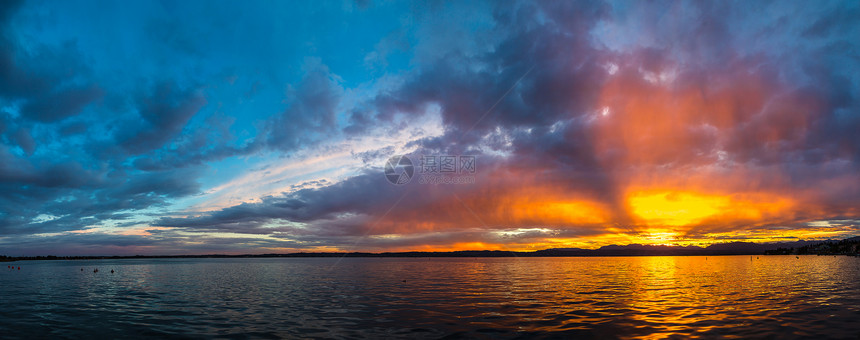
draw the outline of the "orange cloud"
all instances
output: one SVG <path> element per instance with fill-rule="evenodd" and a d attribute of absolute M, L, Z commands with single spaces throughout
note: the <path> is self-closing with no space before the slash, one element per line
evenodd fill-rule
<path fill-rule="evenodd" d="M 494 183 L 484 185 L 480 188 L 468 187 L 469 190 L 456 191 L 461 187 L 430 186 L 417 188 L 406 200 L 414 199 L 419 200 L 420 195 L 434 195 L 433 198 L 405 208 L 401 206 L 397 207 L 376 224 L 374 231 L 378 233 L 410 233 L 470 228 L 480 228 L 489 230 L 542 227 L 599 229 L 611 221 L 613 217 L 606 204 L 575 192 L 568 192 L 547 186 L 536 179 L 531 179 L 527 176 L 522 176 L 516 185 Z"/>

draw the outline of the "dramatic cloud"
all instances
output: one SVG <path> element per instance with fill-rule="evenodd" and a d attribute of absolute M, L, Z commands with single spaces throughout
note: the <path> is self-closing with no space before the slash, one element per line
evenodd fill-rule
<path fill-rule="evenodd" d="M 860 113 L 857 43 L 860 39 L 859 5 L 851 3 L 816 4 L 776 2 L 735 3 L 578 1 L 540 2 L 269 4 L 253 2 L 240 4 L 181 3 L 81 4 L 4 3 L 0 12 L 0 254 L 104 254 L 363 250 L 536 249 L 552 247 L 595 247 L 613 243 L 706 244 L 728 240 L 760 241 L 836 238 L 860 234 Z M 474 156 L 474 172 L 446 174 L 460 183 L 438 183 L 440 172 L 427 174 L 426 157 Z M 404 154 L 415 164 L 415 176 L 405 185 L 392 185 L 383 174 L 387 158 Z"/>
<path fill-rule="evenodd" d="M 176 90 L 172 84 L 157 84 L 151 93 L 138 100 L 137 108 L 140 120 L 134 119 L 127 123 L 128 125 L 117 130 L 115 140 L 132 154 L 139 154 L 160 148 L 169 140 L 176 136 L 185 126 L 192 117 L 206 104 L 206 100 L 200 92 L 192 90 Z"/>

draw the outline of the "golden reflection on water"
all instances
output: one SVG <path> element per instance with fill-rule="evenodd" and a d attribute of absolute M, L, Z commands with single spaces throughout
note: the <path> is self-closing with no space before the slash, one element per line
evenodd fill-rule
<path fill-rule="evenodd" d="M 810 336 L 828 331 L 820 321 L 828 315 L 817 315 L 815 310 L 832 304 L 840 307 L 843 313 L 858 312 L 858 260 L 850 257 L 782 256 L 693 256 L 685 257 L 652 257 L 560 258 L 485 260 L 457 263 L 463 275 L 460 286 L 449 293 L 471 301 L 469 314 L 488 308 L 487 315 L 517 316 L 516 322 L 506 324 L 502 321 L 479 323 L 483 327 L 507 328 L 512 326 L 542 332 L 561 332 L 580 329 L 591 330 L 604 328 L 603 333 L 586 333 L 593 336 L 656 339 L 674 336 L 695 337 L 700 335 L 725 337 L 772 336 L 773 328 L 789 330 L 793 336 Z"/>

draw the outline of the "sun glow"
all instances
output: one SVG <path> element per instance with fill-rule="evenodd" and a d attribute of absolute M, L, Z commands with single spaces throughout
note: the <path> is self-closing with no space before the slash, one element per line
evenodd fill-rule
<path fill-rule="evenodd" d="M 667 245 L 672 245 L 678 240 L 681 235 L 680 233 L 673 231 L 669 229 L 650 229 L 645 233 L 641 237 L 646 244 Z"/>

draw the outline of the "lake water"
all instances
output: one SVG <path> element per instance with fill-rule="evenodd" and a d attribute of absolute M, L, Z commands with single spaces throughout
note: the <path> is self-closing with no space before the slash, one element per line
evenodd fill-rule
<path fill-rule="evenodd" d="M 163 259 L 68 261 L 25 261 L 0 264 L 0 338 L 341 338 L 522 338 L 545 337 L 572 338 L 663 338 L 667 337 L 744 338 L 860 338 L 860 258 L 824 256 L 713 256 L 703 257 L 507 258 L 343 258 Z M 22 270 L 5 268 L 13 263 Z"/>

